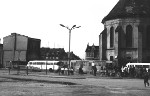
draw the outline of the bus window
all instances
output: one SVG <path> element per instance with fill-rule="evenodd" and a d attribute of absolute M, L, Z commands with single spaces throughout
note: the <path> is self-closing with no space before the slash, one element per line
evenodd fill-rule
<path fill-rule="evenodd" d="M 32 62 L 29 62 L 30 65 L 32 65 Z"/>
<path fill-rule="evenodd" d="M 51 64 L 46 62 L 47 65 L 49 65 Z"/>
<path fill-rule="evenodd" d="M 37 62 L 37 65 L 44 65 L 44 62 Z"/>
<path fill-rule="evenodd" d="M 89 67 L 90 66 L 93 64 L 89 63 Z"/>
<path fill-rule="evenodd" d="M 37 62 L 37 65 L 41 65 L 41 62 Z"/>
<path fill-rule="evenodd" d="M 147 65 L 143 65 L 144 68 L 149 68 L 149 66 Z"/>
<path fill-rule="evenodd" d="M 77 61 L 76 66 L 80 66 L 80 62 L 79 64 Z"/>
<path fill-rule="evenodd" d="M 73 65 L 73 62 L 71 62 L 71 65 Z"/>
<path fill-rule="evenodd" d="M 45 63 L 48 65 L 52 65 L 52 64 L 48 62 L 49 63 Z"/>
<path fill-rule="evenodd" d="M 83 66 L 87 66 L 86 65 L 83 61 L 83 64 L 82 62 Z"/>
<path fill-rule="evenodd" d="M 36 62 L 33 62 L 33 65 L 36 65 Z"/>
<path fill-rule="evenodd" d="M 41 62 L 41 65 L 45 65 L 45 63 L 43 62 Z"/>
<path fill-rule="evenodd" d="M 56 61 L 54 64 L 55 65 L 57 65 Z"/>
<path fill-rule="evenodd" d="M 48 63 L 51 65 L 53 65 L 53 63 Z"/>

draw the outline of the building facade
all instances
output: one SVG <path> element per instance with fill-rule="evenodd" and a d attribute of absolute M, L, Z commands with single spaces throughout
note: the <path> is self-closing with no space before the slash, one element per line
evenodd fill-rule
<path fill-rule="evenodd" d="M 102 22 L 104 25 L 104 31 L 99 35 L 100 53 L 100 60 L 108 60 L 112 61 L 117 60 L 118 62 L 118 66 L 123 66 L 128 62 L 146 62 L 150 63 L 150 18 L 150 0 L 119 0 L 117 4 L 115 6 L 110 12 L 102 21 Z"/>
<path fill-rule="evenodd" d="M 99 60 L 99 46 L 95 46 L 94 44 L 91 46 L 90 47 L 88 43 L 87 46 L 87 47 L 85 51 L 85 59 L 88 60 Z"/>
<path fill-rule="evenodd" d="M 6 67 L 9 62 L 21 62 L 25 64 L 29 61 L 32 60 L 36 60 L 40 59 L 40 44 L 41 40 L 39 39 L 31 38 L 27 36 L 21 35 L 16 33 L 12 33 L 12 34 L 3 38 L 3 66 Z"/>
<path fill-rule="evenodd" d="M 65 48 L 46 48 L 42 47 L 41 50 L 41 60 L 65 60 L 69 59 L 67 58 L 67 54 L 64 49 Z"/>
<path fill-rule="evenodd" d="M 65 52 L 64 48 L 43 48 L 45 47 L 41 48 L 41 60 L 68 60 L 68 52 Z M 79 60 L 81 59 L 72 52 L 70 54 L 70 59 L 73 60 Z"/>

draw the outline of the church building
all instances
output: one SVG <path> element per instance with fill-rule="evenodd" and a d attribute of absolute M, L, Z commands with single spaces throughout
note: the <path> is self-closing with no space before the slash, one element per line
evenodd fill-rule
<path fill-rule="evenodd" d="M 99 50 L 100 60 L 117 61 L 117 63 L 120 67 L 125 65 L 126 63 L 131 62 L 145 62 L 150 63 L 150 0 L 119 0 L 117 4 L 114 7 L 109 13 L 106 17 L 103 18 L 102 22 L 104 25 L 104 30 L 100 33 L 99 38 Z"/>

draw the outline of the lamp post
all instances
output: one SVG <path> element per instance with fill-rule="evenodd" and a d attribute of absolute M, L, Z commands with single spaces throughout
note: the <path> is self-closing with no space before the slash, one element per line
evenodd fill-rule
<path fill-rule="evenodd" d="M 17 64 L 18 70 L 17 74 L 19 75 L 20 71 L 20 56 L 21 50 L 18 50 L 18 63 Z"/>
<path fill-rule="evenodd" d="M 69 28 L 69 27 L 62 24 L 59 25 L 66 28 L 69 30 L 69 52 L 68 56 L 69 66 L 68 65 L 69 68 L 68 69 L 70 68 L 70 49 L 71 37 L 71 31 L 76 28 L 80 28 L 82 26 L 79 26 L 73 25 L 72 28 Z M 69 71 L 68 71 L 68 75 L 69 75 Z"/>

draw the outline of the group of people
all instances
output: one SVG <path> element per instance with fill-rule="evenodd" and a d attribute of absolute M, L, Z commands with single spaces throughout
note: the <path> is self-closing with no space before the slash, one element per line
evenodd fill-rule
<path fill-rule="evenodd" d="M 122 70 L 122 76 L 126 77 L 130 77 L 143 78 L 143 73 L 146 72 L 150 72 L 150 70 L 146 68 L 142 67 L 138 67 L 130 66 L 131 67 L 127 67 L 123 69 Z"/>
<path fill-rule="evenodd" d="M 64 66 L 59 66 L 58 71 L 59 75 L 62 74 L 63 75 L 67 75 L 71 74 L 72 76 L 74 74 L 74 70 L 72 66 L 71 66 L 69 69 L 67 65 L 62 65 Z"/>
<path fill-rule="evenodd" d="M 125 70 L 122 70 L 122 74 L 124 74 L 121 76 L 127 76 L 132 77 L 143 78 L 144 80 L 144 84 L 145 88 L 147 86 L 149 86 L 149 82 L 148 82 L 150 74 L 150 69 L 149 69 L 142 67 L 137 67 L 132 66 L 128 67 L 123 69 Z"/>
<path fill-rule="evenodd" d="M 149 82 L 148 82 L 150 74 L 150 70 L 146 70 L 146 68 L 141 68 L 143 67 L 137 68 L 136 68 L 132 66 L 128 68 L 125 68 L 124 71 L 123 69 L 121 73 L 123 77 L 124 76 L 137 77 L 145 79 L 144 80 L 144 84 L 145 88 L 147 86 L 149 86 Z M 65 74 L 67 71 L 67 75 L 68 73 L 73 74 L 74 73 L 73 66 L 72 68 L 71 66 L 69 71 L 67 66 L 62 66 L 64 67 L 60 67 L 59 70 L 59 74 L 62 73 L 60 74 Z M 91 71 L 94 76 L 96 76 L 97 70 L 96 64 L 94 62 L 92 63 L 92 67 Z M 83 67 L 83 65 L 80 65 L 79 70 L 79 74 L 84 74 Z"/>
<path fill-rule="evenodd" d="M 95 76 L 96 76 L 97 70 L 96 63 L 95 65 L 93 61 L 92 66 L 91 73 Z M 83 65 L 80 65 L 79 70 L 79 74 L 85 74 L 83 70 Z"/>

